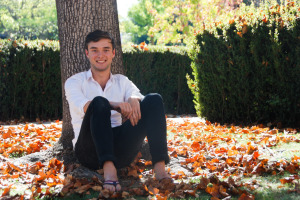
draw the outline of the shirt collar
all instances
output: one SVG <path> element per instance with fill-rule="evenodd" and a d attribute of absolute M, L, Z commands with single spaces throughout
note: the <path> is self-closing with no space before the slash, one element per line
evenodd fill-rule
<path fill-rule="evenodd" d="M 94 80 L 92 74 L 91 70 L 90 68 L 87 72 L 87 79 Z M 109 78 L 108 82 L 112 82 L 113 83 L 114 82 L 114 78 L 115 78 L 113 74 L 111 72 L 110 75 L 110 80 Z"/>
<path fill-rule="evenodd" d="M 90 68 L 87 72 L 87 79 L 93 79 L 91 70 Z"/>

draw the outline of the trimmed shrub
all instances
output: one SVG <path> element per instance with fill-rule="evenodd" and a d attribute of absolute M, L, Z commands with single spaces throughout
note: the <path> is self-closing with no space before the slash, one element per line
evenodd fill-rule
<path fill-rule="evenodd" d="M 187 85 L 186 78 L 185 79 L 186 73 L 191 73 L 190 65 L 191 61 L 187 53 L 187 49 L 183 47 L 164 47 L 154 46 L 144 47 L 142 44 L 141 47 L 136 46 L 132 47 L 123 48 L 123 58 L 126 74 L 137 86 L 143 94 L 153 93 L 153 92 L 161 94 L 164 100 L 166 113 L 179 114 L 195 113 L 192 103 L 193 97 Z"/>
<path fill-rule="evenodd" d="M 264 5 L 258 8 L 242 6 L 242 7 L 235 17 L 226 22 L 220 22 L 216 23 L 196 36 L 196 42 L 191 55 L 192 60 L 193 77 L 188 76 L 188 81 L 189 87 L 194 95 L 194 101 L 197 114 L 202 116 L 211 121 L 215 121 L 223 123 L 250 123 L 254 122 L 265 123 L 271 122 L 275 125 L 296 126 L 300 126 L 300 20 L 299 15 L 300 7 L 293 2 L 289 2 L 284 6 L 276 4 L 270 5 Z"/>
<path fill-rule="evenodd" d="M 27 41 L 15 41 L 1 40 L 0 45 L 4 51 L 1 54 L 0 72 L 1 81 L 0 92 L 1 96 L 0 101 L 0 120 L 17 119 L 24 118 L 32 120 L 38 118 L 48 120 L 46 119 L 60 118 L 62 113 L 60 69 L 58 42 L 36 40 L 31 42 Z"/>

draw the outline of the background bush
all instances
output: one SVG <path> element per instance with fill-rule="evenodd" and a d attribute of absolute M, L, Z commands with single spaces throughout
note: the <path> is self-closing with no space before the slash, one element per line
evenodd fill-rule
<path fill-rule="evenodd" d="M 23 118 L 32 120 L 38 118 L 48 120 L 46 119 L 60 118 L 62 112 L 61 93 L 60 67 L 58 43 L 50 41 L 42 41 L 38 40 L 30 42 L 26 41 L 17 41 L 1 40 L 0 44 L 2 48 L 1 56 L 0 75 L 1 80 L 0 93 L 0 120 L 17 119 Z"/>
<path fill-rule="evenodd" d="M 181 114 L 195 113 L 195 110 L 192 104 L 193 97 L 187 85 L 186 74 L 192 71 L 190 67 L 191 61 L 187 53 L 187 48 L 183 47 L 165 47 L 153 46 L 145 47 L 143 45 L 131 47 L 123 48 L 123 57 L 126 74 L 137 86 L 141 91 L 144 94 L 155 92 L 160 93 L 164 100 L 166 113 Z"/>
<path fill-rule="evenodd" d="M 262 123 L 267 122 L 271 122 L 278 125 L 300 126 L 300 21 L 299 17 L 300 7 L 293 2 L 288 2 L 285 6 L 274 4 L 271 5 L 265 4 L 258 8 L 253 7 L 242 7 L 235 17 L 225 22 L 217 22 L 211 26 L 207 26 L 206 30 L 197 35 L 194 50 L 191 55 L 193 60 L 193 77 L 189 79 L 189 86 L 194 95 L 194 100 L 197 114 L 205 117 L 211 121 L 226 122 L 230 123 L 235 122 L 258 122 Z"/>
<path fill-rule="evenodd" d="M 40 40 L 28 41 L 16 40 L 18 41 L 0 40 L 0 121 L 15 119 L 36 120 L 36 118 L 45 120 L 62 118 L 62 100 L 59 52 L 59 45 L 57 41 L 44 41 Z M 190 65 L 190 61 L 185 49 L 175 48 L 170 47 L 169 50 L 162 48 L 152 47 L 141 49 L 141 46 L 124 48 L 124 65 L 126 69 L 126 74 L 140 89 L 143 94 L 154 92 L 158 92 L 163 96 L 167 113 L 179 114 L 186 113 L 195 113 L 193 106 L 191 103 L 193 97 L 187 86 L 185 75 L 187 72 L 191 72 Z"/>

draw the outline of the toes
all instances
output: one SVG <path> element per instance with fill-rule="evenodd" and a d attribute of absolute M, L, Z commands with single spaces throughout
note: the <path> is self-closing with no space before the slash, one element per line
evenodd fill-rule
<path fill-rule="evenodd" d="M 108 190 L 113 193 L 113 192 L 117 192 L 121 191 L 121 185 L 119 184 L 117 184 L 116 187 L 112 185 L 104 185 L 103 188 Z"/>
<path fill-rule="evenodd" d="M 119 183 L 116 187 L 116 191 L 119 191 L 117 192 L 121 191 L 121 187 Z"/>
<path fill-rule="evenodd" d="M 114 191 L 115 193 L 115 187 L 110 185 L 106 185 L 104 186 L 103 187 L 103 188 L 108 190 L 113 193 Z"/>

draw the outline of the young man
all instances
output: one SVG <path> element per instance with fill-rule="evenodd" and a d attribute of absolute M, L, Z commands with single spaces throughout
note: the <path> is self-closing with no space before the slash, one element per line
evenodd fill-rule
<path fill-rule="evenodd" d="M 103 168 L 104 172 L 104 187 L 112 192 L 122 190 L 118 180 L 116 168 L 121 168 L 130 164 L 136 156 L 145 137 L 147 136 L 149 144 L 156 179 L 160 180 L 170 178 L 165 169 L 165 164 L 169 162 L 166 137 L 166 123 L 163 104 L 161 96 L 157 94 L 149 94 L 144 97 L 136 86 L 125 76 L 118 74 L 113 75 L 111 72 L 111 65 L 112 61 L 115 56 L 115 47 L 114 40 L 109 33 L 97 30 L 86 35 L 85 46 L 85 52 L 90 64 L 90 70 L 76 74 L 69 78 L 65 84 L 65 92 L 69 105 L 75 137 L 72 142 L 75 149 L 75 153 L 80 163 L 88 168 L 95 169 Z M 122 117 L 127 119 L 122 125 Z"/>

